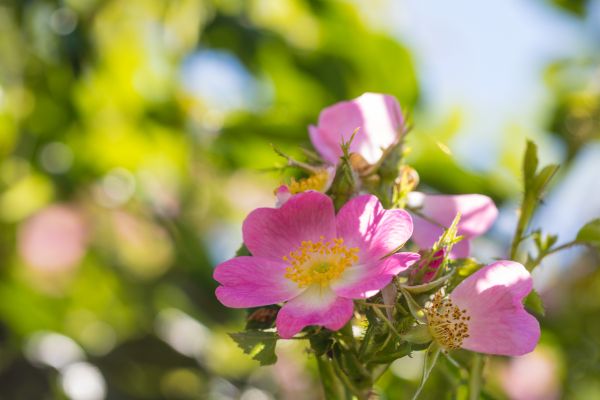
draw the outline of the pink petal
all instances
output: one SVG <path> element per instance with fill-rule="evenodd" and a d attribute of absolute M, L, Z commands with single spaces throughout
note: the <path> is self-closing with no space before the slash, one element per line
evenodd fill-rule
<path fill-rule="evenodd" d="M 285 277 L 286 265 L 283 261 L 278 261 L 257 257 L 242 256 L 231 259 L 218 265 L 213 274 L 214 279 L 222 285 L 217 288 L 216 295 L 220 302 L 228 307 L 237 308 L 255 307 L 279 303 L 290 299 L 300 294 L 305 289 L 301 289 L 295 283 Z"/>
<path fill-rule="evenodd" d="M 355 299 L 362 298 L 367 298 L 373 296 L 392 281 L 393 277 L 407 269 L 420 259 L 420 254 L 406 252 L 394 254 L 381 261 L 373 264 L 361 265 L 357 265 L 346 269 L 340 279 L 332 283 L 331 287 L 338 296 Z"/>
<path fill-rule="evenodd" d="M 343 238 L 346 246 L 359 248 L 359 263 L 366 264 L 380 259 L 403 245 L 411 236 L 413 229 L 411 216 L 405 211 L 399 209 L 385 210 L 377 198 L 372 195 L 361 195 L 350 200 L 342 207 L 337 216 L 337 228 L 338 236 Z"/>
<path fill-rule="evenodd" d="M 483 234 L 489 229 L 497 217 L 498 211 L 492 200 L 487 196 L 475 194 L 467 195 L 425 195 L 420 213 L 438 224 L 433 223 L 416 215 L 412 215 L 415 227 L 412 239 L 420 248 L 430 248 L 442 234 L 445 228 L 450 226 L 457 213 L 462 213 L 458 226 L 458 234 L 465 238 L 454 247 L 449 258 L 463 258 L 469 255 L 469 246 L 466 240 Z"/>
<path fill-rule="evenodd" d="M 341 145 L 341 141 L 337 142 L 329 142 L 327 134 L 323 132 L 317 127 L 311 124 L 308 129 L 310 139 L 316 151 L 320 154 L 324 161 L 332 165 L 336 165 L 338 162 L 342 154 Z"/>
<path fill-rule="evenodd" d="M 456 244 L 454 244 L 451 250 L 448 255 L 448 258 L 453 259 L 465 258 L 469 257 L 470 253 L 470 240 L 464 238 Z"/>
<path fill-rule="evenodd" d="M 473 237 L 481 235 L 489 229 L 498 215 L 498 211 L 492 199 L 486 196 L 477 194 L 468 194 L 464 195 L 426 195 L 424 201 L 422 212 L 430 218 L 446 227 L 449 227 L 457 213 L 461 213 L 458 229 L 460 234 L 469 237 Z"/>
<path fill-rule="evenodd" d="M 292 196 L 288 186 L 286 185 L 281 185 L 276 189 L 275 193 L 276 199 L 276 208 L 279 208 L 289 200 Z"/>
<path fill-rule="evenodd" d="M 285 304 L 279 312 L 276 320 L 276 324 L 279 335 L 284 338 L 290 338 L 302 330 L 305 326 L 316 325 L 323 326 L 331 330 L 339 330 L 352 318 L 353 312 L 353 301 L 349 299 L 336 296 L 335 293 L 328 288 L 314 285 L 306 289 L 306 291 Z"/>
<path fill-rule="evenodd" d="M 259 208 L 250 213 L 244 222 L 242 228 L 244 242 L 252 255 L 280 260 L 284 256 L 298 248 L 302 241 L 318 241 L 321 235 L 327 240 L 336 237 L 335 220 L 335 213 L 332 201 L 328 196 L 317 192 L 305 192 L 293 196 L 279 208 Z"/>
<path fill-rule="evenodd" d="M 540 337 L 540 329 L 538 321 L 531 315 L 525 311 L 522 301 L 532 288 L 532 280 L 530 274 L 521 264 L 511 261 L 499 261 L 483 268 L 465 280 L 451 293 L 450 297 L 454 304 L 461 309 L 465 309 L 471 318 L 469 322 L 469 337 L 464 340 L 462 348 L 483 353 L 515 356 L 525 354 L 532 351 L 535 347 Z"/>
<path fill-rule="evenodd" d="M 309 133 L 314 146 L 326 161 L 336 164 L 342 153 L 340 143 L 349 139 L 355 129 L 359 129 L 352 143 L 350 150 L 359 154 L 368 162 L 372 164 L 378 161 L 384 150 L 398 141 L 403 120 L 399 104 L 393 96 L 373 93 L 366 93 L 361 96 L 350 101 L 340 102 L 324 109 L 320 114 L 318 127 L 309 128 Z"/>

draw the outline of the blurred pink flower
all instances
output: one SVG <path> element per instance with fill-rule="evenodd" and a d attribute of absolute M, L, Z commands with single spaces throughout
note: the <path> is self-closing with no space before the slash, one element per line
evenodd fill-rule
<path fill-rule="evenodd" d="M 549 351 L 541 347 L 529 354 L 519 357 L 512 358 L 503 370 L 501 370 L 500 378 L 502 386 L 509 397 L 513 400 L 555 400 L 560 397 L 559 376 L 559 367 L 556 357 Z"/>
<path fill-rule="evenodd" d="M 464 258 L 470 255 L 470 240 L 485 233 L 492 225 L 497 217 L 498 211 L 492 199 L 486 196 L 478 194 L 452 195 L 429 195 L 417 192 L 411 192 L 409 200 L 409 205 L 419 207 L 418 212 L 426 218 L 423 218 L 412 212 L 415 229 L 411 239 L 421 248 L 430 248 L 442 234 L 445 228 L 449 227 L 459 211 L 461 215 L 458 225 L 458 234 L 463 236 L 463 240 L 454 245 L 448 258 Z"/>
<path fill-rule="evenodd" d="M 524 309 L 522 302 L 532 289 L 532 280 L 530 274 L 521 264 L 511 261 L 498 261 L 483 268 L 471 275 L 458 285 L 448 297 L 443 297 L 439 291 L 426 311 L 431 334 L 442 347 L 449 349 L 462 348 L 481 353 L 516 356 L 532 352 L 540 338 L 540 329 L 538 321 Z"/>
<path fill-rule="evenodd" d="M 294 195 L 279 208 L 259 208 L 250 213 L 243 225 L 244 242 L 253 256 L 236 257 L 217 266 L 213 277 L 221 284 L 215 294 L 224 305 L 235 308 L 255 307 L 285 302 L 276 319 L 277 330 L 282 338 L 290 338 L 309 325 L 321 325 L 337 331 L 351 319 L 353 312 L 353 299 L 370 297 L 389 283 L 396 274 L 405 270 L 420 257 L 414 253 L 397 253 L 383 259 L 408 240 L 412 232 L 412 222 L 409 214 L 403 210 L 384 210 L 377 198 L 371 195 L 359 196 L 346 203 L 336 216 L 332 200 L 319 192 L 310 191 Z"/>
<path fill-rule="evenodd" d="M 88 230 L 84 218 L 78 210 L 71 206 L 65 205 L 52 205 L 40 211 L 28 219 L 19 227 L 18 236 L 18 252 L 28 265 L 37 269 L 47 271 L 60 271 L 69 269 L 77 265 L 85 254 L 88 236 Z"/>
<path fill-rule="evenodd" d="M 359 129 L 350 147 L 350 151 L 359 154 L 370 164 L 376 163 L 382 156 L 383 150 L 398 142 L 402 131 L 404 122 L 399 103 L 393 96 L 373 93 L 366 93 L 355 99 L 337 103 L 322 110 L 319 116 L 318 126 L 309 125 L 309 132 L 310 138 L 315 148 L 326 162 L 333 165 L 337 164 L 342 152 L 340 145 L 342 141 L 348 141 L 355 130 Z"/>

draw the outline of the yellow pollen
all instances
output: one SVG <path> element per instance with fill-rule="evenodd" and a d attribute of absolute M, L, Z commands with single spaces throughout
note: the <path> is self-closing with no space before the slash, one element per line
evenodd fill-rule
<path fill-rule="evenodd" d="M 303 241 L 299 247 L 288 255 L 282 258 L 288 265 L 285 277 L 297 283 L 299 287 L 307 287 L 313 284 L 318 284 L 322 286 L 339 277 L 345 269 L 357 262 L 359 249 L 357 247 L 349 248 L 343 244 L 343 238 L 335 238 L 327 242 L 322 235 L 319 241 Z"/>
<path fill-rule="evenodd" d="M 445 298 L 441 292 L 437 292 L 434 296 L 431 303 L 425 310 L 427 316 L 429 328 L 432 335 L 440 345 L 447 349 L 456 349 L 461 347 L 464 340 L 469 337 L 469 333 L 468 324 L 471 318 L 467 314 L 466 310 L 461 310 L 452 302 L 450 298 Z"/>
<path fill-rule="evenodd" d="M 291 194 L 295 194 L 307 191 L 308 190 L 313 190 L 323 192 L 326 190 L 326 187 L 329 176 L 328 172 L 326 170 L 322 170 L 317 173 L 312 175 L 307 178 L 304 178 L 297 181 L 293 178 L 289 186 L 289 190 Z"/>

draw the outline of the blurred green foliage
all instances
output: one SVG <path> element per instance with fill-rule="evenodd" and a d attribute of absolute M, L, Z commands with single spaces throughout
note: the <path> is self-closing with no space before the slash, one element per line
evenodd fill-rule
<path fill-rule="evenodd" d="M 418 76 L 410 52 L 399 41 L 367 24 L 356 5 L 347 1 L 257 0 L 63 0 L 6 0 L 0 3 L 0 397 L 10 399 L 74 398 L 73 381 L 92 385 L 94 375 L 71 367 L 86 362 L 99 370 L 107 399 L 234 399 L 259 389 L 278 398 L 319 398 L 321 391 L 315 380 L 316 365 L 306 363 L 301 342 L 280 348 L 278 368 L 259 369 L 225 333 L 239 328 L 243 313 L 223 308 L 214 297 L 213 264 L 233 255 L 239 221 L 251 208 L 271 203 L 274 185 L 296 171 L 262 174 L 260 170 L 283 165 L 268 143 L 300 158 L 309 145 L 306 128 L 326 105 L 370 91 L 395 94 L 407 111 L 418 110 L 416 118 L 426 122 L 426 113 L 420 109 Z M 559 355 L 567 371 L 559 383 L 572 399 L 589 399 L 600 395 L 599 331 L 597 289 L 600 277 L 597 269 L 584 281 L 556 291 L 565 299 L 544 321 L 546 345 Z M 501 203 L 519 190 L 514 175 L 473 173 L 460 166 L 441 143 L 453 137 L 460 124 L 460 116 L 451 116 L 444 126 L 419 128 L 409 136 L 410 160 L 420 173 L 422 182 L 443 192 L 486 192 Z M 552 128 L 567 143 L 571 160 L 588 141 L 598 138 L 599 93 L 589 74 L 574 88 L 565 79 L 569 69 L 580 67 L 567 61 L 550 68 L 547 76 L 558 101 Z M 406 398 L 416 388 L 416 379 L 394 371 L 382 378 L 382 398 Z M 423 398 L 439 399 L 449 382 L 460 390 L 465 376 L 433 375 Z M 504 397 L 500 384 L 493 378 L 489 396 Z M 212 67 L 204 70 L 193 62 L 203 55 Z M 592 60 L 585 68 L 598 72 L 598 62 Z M 519 155 L 507 167 L 517 172 Z"/>

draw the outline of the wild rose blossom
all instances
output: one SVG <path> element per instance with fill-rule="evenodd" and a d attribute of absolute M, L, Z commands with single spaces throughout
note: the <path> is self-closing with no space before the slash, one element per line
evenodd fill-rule
<path fill-rule="evenodd" d="M 522 355 L 533 351 L 540 337 L 540 327 L 538 321 L 524 309 L 523 300 L 532 289 L 531 275 L 521 264 L 511 261 L 498 261 L 483 268 L 468 277 L 455 288 L 449 296 L 445 298 L 439 291 L 426 311 L 430 331 L 435 340 L 446 349 L 462 348 L 481 353 L 515 356 Z"/>
<path fill-rule="evenodd" d="M 217 266 L 213 277 L 221 284 L 216 291 L 217 298 L 226 306 L 236 308 L 256 307 L 285 302 L 277 316 L 276 324 L 280 337 L 290 338 L 308 325 L 320 325 L 333 330 L 339 330 L 352 318 L 354 308 L 353 299 L 369 298 L 388 284 L 394 276 L 405 270 L 420 257 L 414 253 L 398 253 L 389 255 L 410 238 L 412 231 L 411 216 L 403 210 L 384 210 L 376 196 L 362 195 L 349 200 L 336 215 L 332 201 L 327 195 L 311 191 L 291 196 L 280 208 L 259 208 L 250 213 L 243 224 L 243 240 L 252 256 L 236 257 Z"/>
<path fill-rule="evenodd" d="M 457 227 L 458 235 L 463 236 L 463 240 L 455 244 L 449 254 L 449 258 L 464 258 L 470 255 L 470 240 L 487 232 L 497 218 L 498 211 L 492 199 L 486 196 L 478 194 L 452 195 L 431 195 L 413 191 L 409 196 L 409 206 L 419 208 L 418 212 L 427 218 L 412 213 L 415 230 L 411 239 L 421 248 L 430 248 L 438 239 L 446 228 L 450 227 L 457 213 L 461 214 Z"/>
<path fill-rule="evenodd" d="M 330 188 L 336 173 L 335 168 L 336 167 L 328 166 L 327 167 L 319 168 L 312 174 L 309 177 L 298 180 L 293 179 L 289 185 L 282 184 L 275 190 L 276 202 L 276 207 L 279 207 L 285 203 L 292 195 L 311 190 L 325 193 Z"/>
<path fill-rule="evenodd" d="M 337 103 L 321 111 L 317 126 L 309 125 L 309 133 L 312 144 L 324 160 L 331 165 L 336 165 L 342 154 L 340 143 L 348 141 L 354 132 L 358 128 L 356 135 L 350 146 L 350 152 L 356 153 L 363 157 L 369 164 L 375 164 L 383 154 L 383 150 L 397 143 L 400 138 L 404 122 L 399 103 L 393 96 L 373 93 L 366 93 L 355 99 Z"/>

